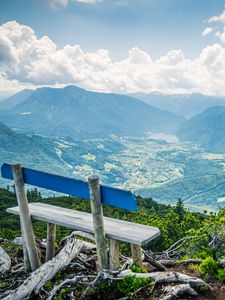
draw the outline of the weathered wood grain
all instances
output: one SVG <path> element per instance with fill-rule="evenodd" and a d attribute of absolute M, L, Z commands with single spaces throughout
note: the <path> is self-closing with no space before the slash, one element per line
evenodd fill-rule
<path fill-rule="evenodd" d="M 101 200 L 100 189 L 99 181 L 99 177 L 93 175 L 88 178 L 89 187 L 91 203 L 91 208 L 92 212 L 93 222 L 94 229 L 96 241 L 97 252 L 99 267 L 100 270 L 104 269 L 108 269 L 108 260 L 107 249 L 105 233 L 104 222 L 103 212 Z"/>
<path fill-rule="evenodd" d="M 120 247 L 120 242 L 116 240 L 110 239 L 109 252 L 109 262 L 110 270 L 117 270 L 119 267 L 119 263 Z"/>
<path fill-rule="evenodd" d="M 38 203 L 29 203 L 29 208 L 30 214 L 34 220 L 35 219 L 44 221 L 48 223 L 52 223 L 60 225 L 66 227 L 94 234 L 94 229 L 93 225 L 92 214 L 87 213 L 64 208 L 37 202 Z M 105 231 L 108 238 L 125 242 L 138 245 L 142 245 L 146 244 L 152 240 L 160 235 L 160 230 L 156 227 L 148 226 L 140 224 L 104 217 Z M 7 212 L 19 215 L 19 210 L 17 206 L 12 208 L 8 208 Z"/>
<path fill-rule="evenodd" d="M 140 267 L 142 267 L 143 257 L 142 253 L 142 249 L 141 249 L 140 245 L 132 244 L 131 245 L 132 256 L 134 264 Z"/>
<path fill-rule="evenodd" d="M 16 196 L 19 207 L 20 213 L 20 220 L 22 232 L 23 242 L 23 249 L 26 246 L 30 264 L 31 270 L 34 271 L 40 266 L 40 262 L 37 251 L 33 229 L 29 212 L 28 203 L 24 182 L 23 178 L 22 167 L 20 164 L 16 164 L 12 166 L 12 168 L 13 176 L 15 184 Z M 26 264 L 25 269 L 27 269 L 30 267 Z M 26 251 L 24 251 L 24 255 L 26 255 Z M 23 261 L 26 262 L 26 259 Z"/>
<path fill-rule="evenodd" d="M 55 248 L 56 230 L 56 224 L 48 223 L 47 224 L 47 243 L 46 252 L 46 256 L 45 260 L 46 262 L 50 260 L 54 257 L 55 253 Z"/>

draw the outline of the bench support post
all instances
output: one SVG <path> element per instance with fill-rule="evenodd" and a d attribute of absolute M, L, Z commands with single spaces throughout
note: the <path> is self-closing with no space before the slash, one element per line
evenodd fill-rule
<path fill-rule="evenodd" d="M 54 257 L 55 253 L 55 247 L 56 229 L 56 224 L 48 223 L 47 224 L 47 237 L 46 254 L 45 261 L 51 260 Z"/>
<path fill-rule="evenodd" d="M 23 244 L 23 250 L 25 246 L 26 248 L 29 259 L 31 270 L 34 271 L 40 266 L 40 262 L 36 246 L 35 237 L 33 231 L 31 219 L 30 217 L 28 204 L 25 187 L 23 176 L 22 168 L 20 164 L 16 164 L 12 166 L 12 168 L 13 176 L 15 184 L 16 195 L 19 208 L 20 216 L 20 220 L 22 232 Z M 25 251 L 24 256 L 26 259 L 26 253 Z M 27 268 L 28 266 L 29 265 L 25 266 Z"/>
<path fill-rule="evenodd" d="M 142 252 L 141 247 L 142 246 L 138 245 L 131 244 L 132 257 L 133 259 L 134 264 L 140 267 L 142 267 L 143 258 L 142 257 Z"/>
<path fill-rule="evenodd" d="M 24 266 L 26 272 L 30 272 L 31 270 L 30 262 L 28 254 L 27 249 L 24 238 L 24 234 L 22 229 L 22 225 L 21 227 L 22 241 L 23 256 Z"/>
<path fill-rule="evenodd" d="M 109 257 L 109 259 L 110 270 L 117 270 L 119 267 L 119 262 L 120 246 L 120 242 L 116 240 L 112 239 L 110 239 Z"/>
<path fill-rule="evenodd" d="M 98 176 L 93 175 L 88 178 L 90 195 L 93 220 L 96 242 L 97 252 L 99 267 L 100 270 L 104 269 L 108 269 L 108 260 L 107 249 L 105 233 L 103 216 L 103 212 L 102 208 L 100 190 L 99 180 Z"/>

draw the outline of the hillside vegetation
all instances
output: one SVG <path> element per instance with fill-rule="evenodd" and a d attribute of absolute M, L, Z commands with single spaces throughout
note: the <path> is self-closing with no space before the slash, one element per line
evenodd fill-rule
<path fill-rule="evenodd" d="M 211 291 L 207 291 L 207 285 L 197 291 L 205 293 L 205 299 L 211 299 L 212 291 L 216 293 L 218 285 L 222 296 L 221 284 L 225 282 L 225 266 L 221 266 L 220 262 L 225 254 L 225 208 L 218 213 L 204 214 L 191 212 L 184 209 L 182 201 L 178 200 L 175 206 L 159 204 L 151 199 L 147 198 L 138 197 L 138 210 L 136 213 L 128 212 L 108 206 L 104 208 L 104 215 L 130 221 L 159 227 L 162 235 L 149 245 L 146 252 L 156 260 L 167 256 L 167 258 L 179 260 L 176 264 L 181 265 L 183 260 L 193 259 L 201 265 L 195 265 L 191 264 L 185 269 L 187 274 L 193 274 L 201 277 L 208 282 L 214 287 Z M 107 299 L 115 299 L 119 297 L 126 296 L 138 299 L 137 289 L 141 288 L 143 297 L 150 299 L 158 299 L 160 289 L 155 289 L 152 279 L 142 279 L 129 276 L 120 281 L 96 284 L 96 288 L 89 289 L 85 299 L 98 299 L 107 293 Z M 10 240 L 20 235 L 19 222 L 18 217 L 6 213 L 5 209 L 16 205 L 16 199 L 14 193 L 5 189 L 0 189 L 0 238 Z M 74 209 L 90 212 L 90 202 L 80 199 L 68 196 L 43 198 L 37 189 L 28 191 L 28 199 L 33 202 L 38 201 Z M 55 280 L 48 282 L 45 286 L 45 290 L 52 290 L 55 284 L 59 284 L 64 279 L 70 278 L 75 275 L 68 270 L 60 273 Z M 35 234 L 41 238 L 46 238 L 46 223 L 38 221 L 33 221 Z M 61 239 L 70 234 L 72 230 L 57 226 L 57 246 Z M 18 256 L 18 246 L 13 246 L 8 242 L 3 244 L 4 248 Z M 68 299 L 69 287 L 61 290 L 58 296 L 56 296 L 52 299 Z M 122 254 L 126 256 L 131 255 L 128 245 L 124 243 L 122 246 Z M 133 266 L 131 270 L 138 273 L 143 272 L 147 270 Z M 8 278 L 0 287 L 0 292 L 3 291 Z M 85 293 L 82 289 L 78 293 Z M 177 244 L 177 248 L 171 245 Z M 175 272 L 180 269 L 174 269 Z"/>

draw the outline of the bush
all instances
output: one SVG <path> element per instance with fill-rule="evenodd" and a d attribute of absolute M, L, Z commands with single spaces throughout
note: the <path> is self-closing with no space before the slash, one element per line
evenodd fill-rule
<path fill-rule="evenodd" d="M 217 279 L 223 283 L 225 283 L 225 268 L 221 269 L 219 269 L 218 272 Z"/>
<path fill-rule="evenodd" d="M 136 276 L 133 276 L 131 275 L 126 277 L 122 280 L 116 281 L 113 282 L 113 287 L 117 289 L 120 293 L 122 295 L 126 297 L 128 297 L 142 286 L 153 283 L 153 280 L 149 278 L 136 278 Z"/>
<path fill-rule="evenodd" d="M 200 264 L 199 268 L 200 272 L 206 276 L 206 278 L 216 278 L 218 271 L 218 264 L 213 258 L 209 257 L 208 257 Z"/>

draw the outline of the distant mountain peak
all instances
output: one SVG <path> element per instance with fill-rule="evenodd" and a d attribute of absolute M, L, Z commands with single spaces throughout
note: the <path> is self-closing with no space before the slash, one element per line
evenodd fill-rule
<path fill-rule="evenodd" d="M 15 127 L 24 130 L 42 134 L 70 136 L 76 138 L 89 137 L 103 137 L 110 134 L 121 135 L 142 135 L 146 132 L 153 131 L 172 133 L 184 119 L 176 114 L 151 106 L 139 100 L 128 96 L 109 93 L 90 92 L 76 86 L 70 86 L 62 88 L 57 88 L 41 87 L 31 93 L 24 101 L 4 112 L 0 113 L 0 116 L 5 123 L 11 127 Z"/>

